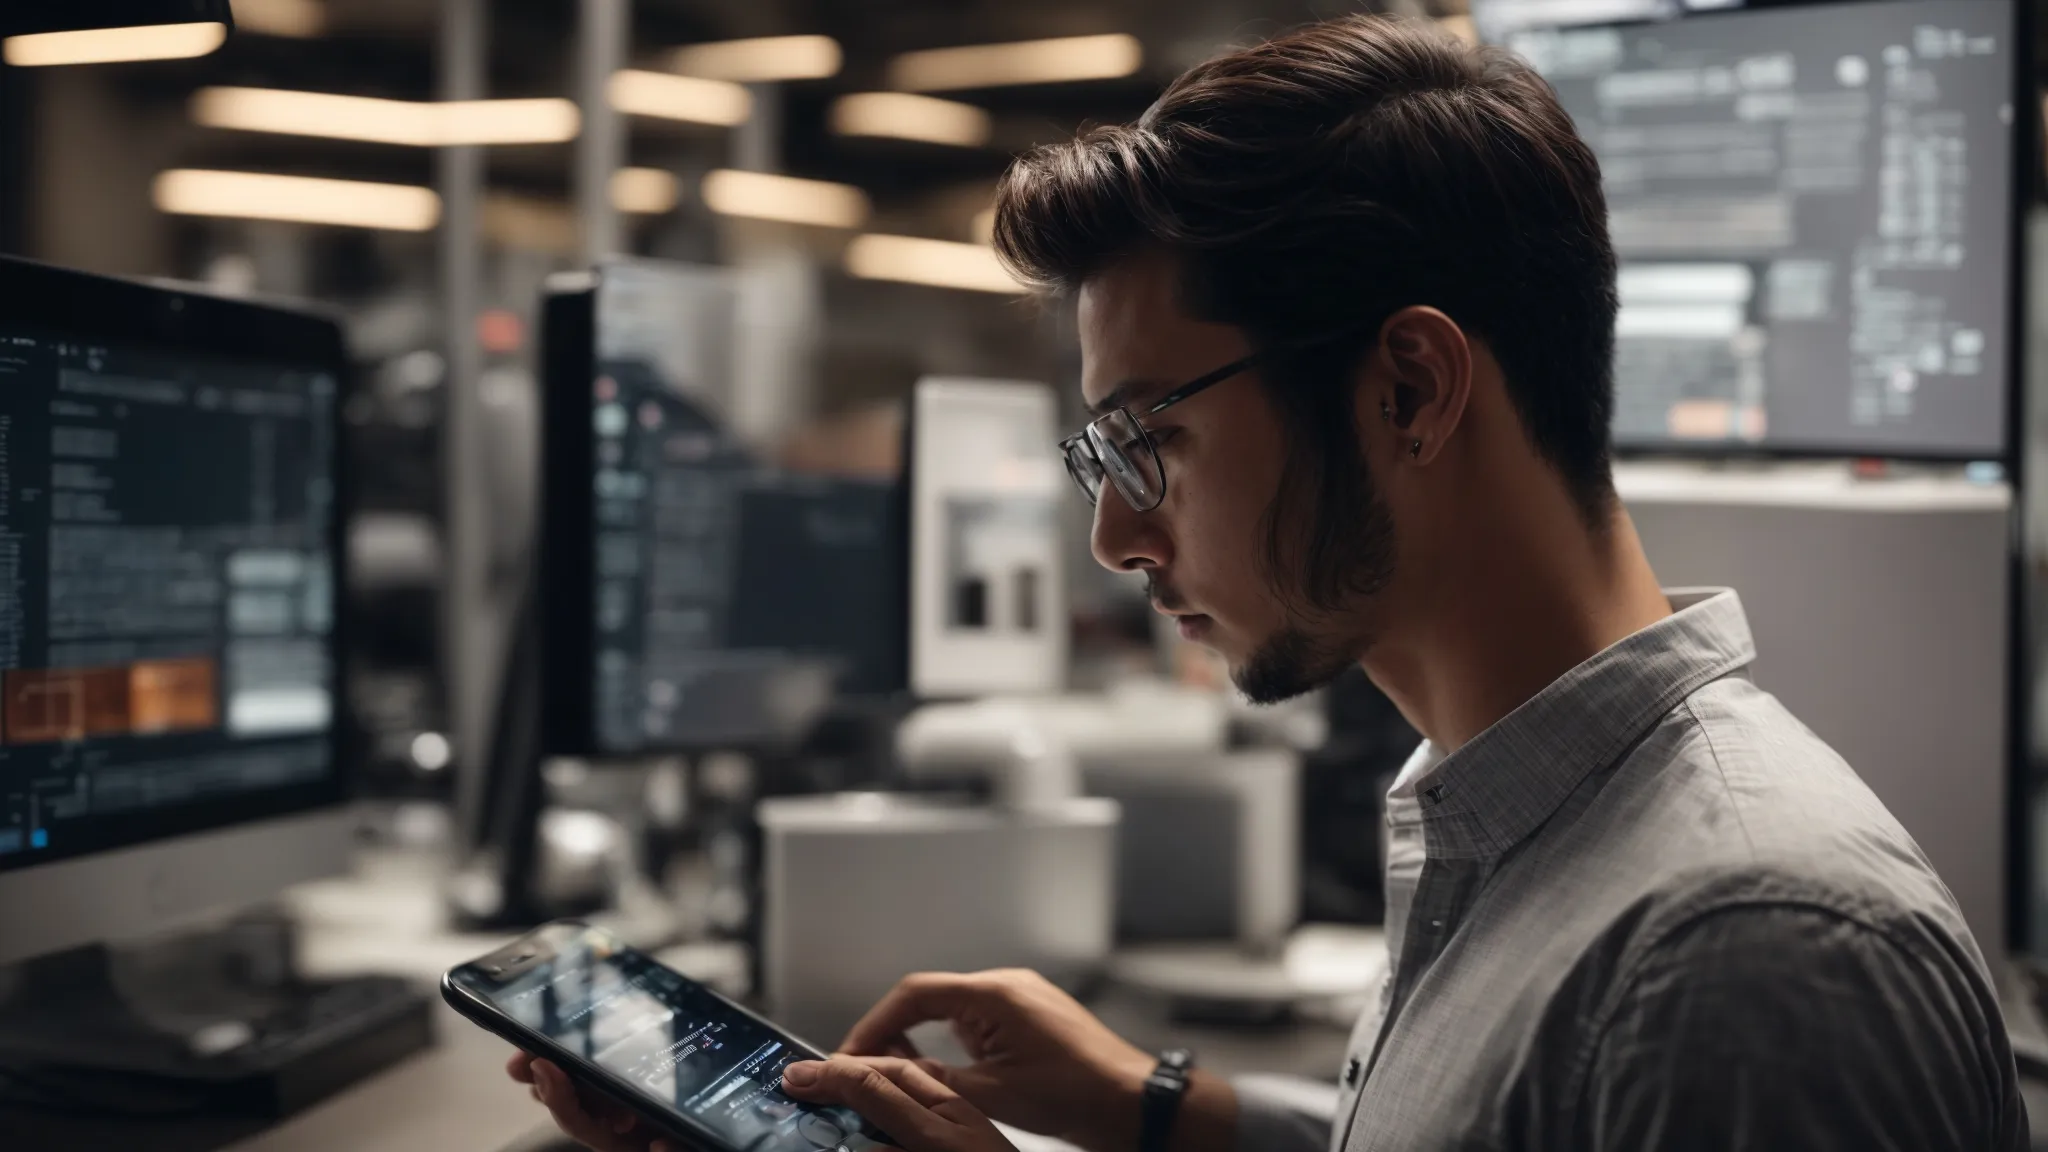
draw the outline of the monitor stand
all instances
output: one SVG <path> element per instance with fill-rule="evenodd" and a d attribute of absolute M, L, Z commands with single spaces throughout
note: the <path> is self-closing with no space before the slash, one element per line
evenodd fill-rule
<path fill-rule="evenodd" d="M 511 634 L 495 708 L 475 827 L 458 828 L 458 837 L 469 851 L 448 884 L 449 915 L 455 926 L 466 931 L 506 931 L 534 926 L 556 917 L 585 913 L 591 909 L 549 908 L 539 890 L 541 820 L 546 800 L 541 712 L 540 622 L 530 582 L 511 616 Z"/>
<path fill-rule="evenodd" d="M 118 952 L 96 944 L 0 969 L 0 1112 L 57 1113 L 92 1117 L 184 1119 L 229 1116 L 274 1120 L 293 1113 L 432 1044 L 431 1001 L 404 981 L 383 976 L 308 982 L 292 970 L 289 926 L 278 918 L 267 925 L 246 923 Z"/>

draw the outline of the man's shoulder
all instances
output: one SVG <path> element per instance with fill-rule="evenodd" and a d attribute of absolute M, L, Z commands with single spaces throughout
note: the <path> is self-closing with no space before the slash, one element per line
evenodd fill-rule
<path fill-rule="evenodd" d="M 1613 813 L 1608 833 L 1628 839 L 1631 852 L 1644 863 L 1605 935 L 1639 949 L 1679 936 L 1689 924 L 1729 917 L 1748 932 L 1768 932 L 1772 923 L 1809 920 L 1790 911 L 1801 909 L 1864 931 L 1937 947 L 1956 941 L 1975 953 L 1959 908 L 1918 845 L 1844 760 L 1769 694 L 1742 679 L 1728 679 L 1696 691 L 1668 714 L 1609 785 L 1620 792 L 1599 806 Z"/>
<path fill-rule="evenodd" d="M 1877 825 L 1887 832 L 1899 827 L 1848 762 L 1774 696 L 1745 678 L 1731 677 L 1712 682 L 1689 694 L 1661 721 L 1649 745 L 1659 737 L 1685 749 L 1729 801 L 1762 817 L 1791 814 L 1792 807 L 1822 806 L 1835 820 Z"/>
<path fill-rule="evenodd" d="M 1648 735 L 1608 785 L 1618 794 L 1608 799 L 1633 808 L 1658 835 L 1669 837 L 1674 851 L 1663 854 L 1674 871 L 1697 865 L 1708 878 L 1721 871 L 1805 879 L 1826 893 L 1831 882 L 1854 893 L 1874 884 L 1901 888 L 1914 900 L 1935 896 L 1949 903 L 1926 857 L 1900 823 L 1846 761 L 1771 695 L 1744 679 L 1729 678 L 1701 688 L 1676 705 Z M 1711 829 L 1711 837 L 1685 837 L 1685 828 Z"/>

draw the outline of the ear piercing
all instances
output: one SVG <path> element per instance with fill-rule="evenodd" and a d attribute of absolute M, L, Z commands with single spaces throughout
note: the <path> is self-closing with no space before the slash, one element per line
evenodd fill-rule
<path fill-rule="evenodd" d="M 1419 458 L 1423 445 L 1423 441 L 1419 439 L 1413 439 L 1409 446 L 1408 453 L 1411 458 Z M 1391 421 L 1393 413 L 1391 406 L 1387 401 L 1383 400 L 1381 404 L 1381 412 L 1383 420 Z"/>

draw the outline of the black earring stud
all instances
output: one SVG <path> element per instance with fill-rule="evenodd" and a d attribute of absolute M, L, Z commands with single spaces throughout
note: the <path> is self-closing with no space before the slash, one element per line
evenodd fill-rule
<path fill-rule="evenodd" d="M 1391 420 L 1393 412 L 1389 402 L 1383 401 L 1381 405 L 1381 413 L 1384 420 Z"/>
<path fill-rule="evenodd" d="M 1409 448 L 1409 455 L 1413 458 L 1418 458 L 1423 448 L 1423 442 L 1418 439 L 1412 441 Z"/>

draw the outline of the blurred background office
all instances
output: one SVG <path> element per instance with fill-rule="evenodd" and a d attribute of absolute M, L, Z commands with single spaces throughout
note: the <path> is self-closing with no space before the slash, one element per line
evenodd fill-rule
<path fill-rule="evenodd" d="M 45 760 L 0 760 L 0 963 L 0 1120 L 37 1147 L 536 1148 L 543 1117 L 493 1071 L 494 1042 L 427 1004 L 426 981 L 529 924 L 586 915 L 826 1042 L 905 970 L 1032 964 L 1080 992 L 1142 1044 L 1193 1040 L 1221 1067 L 1332 1081 L 1350 1020 L 1382 973 L 1379 797 L 1417 738 L 1361 674 L 1275 710 L 1244 706 L 1215 662 L 1158 625 L 1139 582 L 1102 572 L 1087 554 L 1088 511 L 1051 449 L 1082 422 L 1072 312 L 1027 300 L 990 251 L 992 189 L 1010 156 L 1097 122 L 1134 119 L 1183 68 L 1308 19 L 1382 10 L 1521 52 L 1551 79 L 1601 158 L 1622 267 L 1617 361 L 1618 486 L 1667 585 L 1734 584 L 1759 631 L 1758 679 L 1847 757 L 1920 841 L 2007 975 L 2016 1032 L 2033 1037 L 2033 957 L 2048 936 L 2048 448 L 2040 42 L 2033 0 L 1181 0 L 232 0 L 98 0 L 1 18 L 0 253 L 153 285 L 110 310 L 213 297 L 313 311 L 338 337 L 265 387 L 312 398 L 288 434 L 263 424 L 246 497 L 266 527 L 283 499 L 299 551 L 266 567 L 222 553 L 223 616 L 176 637 L 147 614 L 0 670 L 0 743 L 53 746 Z M 84 314 L 32 325 L 0 307 L 0 346 L 126 402 L 168 402 L 155 379 L 204 383 L 254 351 L 130 343 L 124 320 Z M 226 651 L 223 741 L 152 761 L 153 727 L 86 724 L 90 669 L 121 665 L 138 716 L 145 670 Z M 79 523 L 125 524 L 124 488 L 176 481 L 64 427 L 51 479 Z M 288 736 L 323 786 L 275 803 L 277 781 L 215 769 Z M 233 680 L 248 635 L 290 638 L 298 693 Z M 151 815 L 94 806 L 116 762 Z M 151 526 L 197 531 L 199 511 L 159 510 Z M 149 900 L 100 908 L 107 885 L 140 886 Z M 271 720 L 237 727 L 237 700 Z"/>

